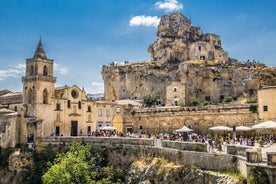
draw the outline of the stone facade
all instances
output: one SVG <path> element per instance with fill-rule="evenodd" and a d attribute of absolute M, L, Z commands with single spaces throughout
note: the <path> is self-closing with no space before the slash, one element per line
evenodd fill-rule
<path fill-rule="evenodd" d="M 275 111 L 276 107 L 276 86 L 266 86 L 268 87 L 264 87 L 258 91 L 258 107 L 259 117 L 261 121 L 274 120 L 276 120 L 276 115 Z"/>
<path fill-rule="evenodd" d="M 136 110 L 133 118 L 134 130 L 136 132 L 152 133 L 157 134 L 161 132 L 166 133 L 166 132 L 171 133 L 185 125 L 190 128 L 195 132 L 203 135 L 207 135 L 209 133 L 218 133 L 209 130 L 210 127 L 219 125 L 223 125 L 231 127 L 241 125 L 251 126 L 257 121 L 258 117 L 257 113 L 253 113 L 249 111 L 249 105 L 223 105 L 219 106 L 211 105 L 213 106 L 197 107 L 193 106 L 189 107 L 169 107 L 145 108 Z"/>
<path fill-rule="evenodd" d="M 33 57 L 26 60 L 26 75 L 22 78 L 23 86 L 23 92 L 18 92 L 14 93 L 7 90 L 1 90 L 0 102 L 1 106 L 0 111 L 0 127 L 1 147 L 13 147 L 17 144 L 31 142 L 39 143 L 43 137 L 54 136 L 72 136 L 89 135 L 100 126 L 112 126 L 115 119 L 117 128 L 122 132 L 125 132 L 125 126 L 122 125 L 124 121 L 123 116 L 124 110 L 124 105 L 114 102 L 100 102 L 94 101 L 88 98 L 84 89 L 81 89 L 76 85 L 71 86 L 55 87 L 56 78 L 54 76 L 53 69 L 54 61 L 47 58 L 41 41 L 40 40 Z"/>

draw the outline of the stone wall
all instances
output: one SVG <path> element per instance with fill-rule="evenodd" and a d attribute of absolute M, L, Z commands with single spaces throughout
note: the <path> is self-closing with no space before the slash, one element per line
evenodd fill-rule
<path fill-rule="evenodd" d="M 246 154 L 246 150 L 250 149 L 254 149 L 255 148 L 251 146 L 247 146 L 233 145 L 227 145 L 227 154 L 236 155 L 242 156 L 244 157 L 248 156 Z"/>
<path fill-rule="evenodd" d="M 182 150 L 194 151 L 199 152 L 207 152 L 207 144 L 203 143 L 195 142 L 190 142 L 174 141 L 169 141 L 163 140 L 162 142 L 161 140 L 162 147 L 167 148 L 177 149 Z"/>
<path fill-rule="evenodd" d="M 212 105 L 214 106 L 202 106 L 194 107 L 196 106 L 184 107 L 166 107 L 146 108 L 136 109 L 133 118 L 134 131 L 137 132 L 141 131 L 145 133 L 152 133 L 169 132 L 171 133 L 185 125 L 193 129 L 194 133 L 199 133 L 203 135 L 207 135 L 208 133 L 215 134 L 227 134 L 227 132 L 220 132 L 210 131 L 209 128 L 213 126 L 220 125 L 225 125 L 231 127 L 239 125 L 249 125 L 253 124 L 257 118 L 257 114 L 251 113 L 249 110 L 249 105 L 224 105 L 218 106 Z"/>
<path fill-rule="evenodd" d="M 43 142 L 39 145 L 38 149 L 48 144 L 57 145 L 67 145 L 71 144 L 75 140 L 83 141 L 89 144 L 94 145 L 102 145 L 108 147 L 109 151 L 112 155 L 113 162 L 119 159 L 120 160 L 127 156 L 127 160 L 126 162 L 130 163 L 134 160 L 141 157 L 160 157 L 168 160 L 177 164 L 181 164 L 187 166 L 195 166 L 202 169 L 207 170 L 216 170 L 225 171 L 231 168 L 236 168 L 236 165 L 234 156 L 223 154 L 212 154 L 205 152 L 201 152 L 182 150 L 166 148 L 155 147 L 153 139 L 144 139 L 110 138 L 100 138 L 86 137 L 68 138 L 61 137 L 57 138 L 51 138 L 43 139 Z"/>

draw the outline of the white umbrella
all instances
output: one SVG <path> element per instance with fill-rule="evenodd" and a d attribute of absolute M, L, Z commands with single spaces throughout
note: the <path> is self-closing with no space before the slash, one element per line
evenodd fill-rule
<path fill-rule="evenodd" d="M 222 126 L 216 126 L 209 128 L 210 130 L 219 131 L 232 131 L 233 129 L 229 127 L 221 125 Z"/>
<path fill-rule="evenodd" d="M 181 129 L 177 129 L 176 132 L 188 132 L 193 131 L 193 130 L 185 126 L 184 125 Z"/>
<path fill-rule="evenodd" d="M 236 126 L 236 131 L 248 131 L 252 130 L 252 128 L 245 126 Z"/>
<path fill-rule="evenodd" d="M 276 122 L 269 120 L 270 121 L 266 121 L 262 123 L 257 124 L 251 127 L 254 129 L 276 129 Z"/>
<path fill-rule="evenodd" d="M 116 130 L 116 128 L 111 126 L 104 126 L 96 128 L 99 130 L 107 130 L 111 131 Z"/>

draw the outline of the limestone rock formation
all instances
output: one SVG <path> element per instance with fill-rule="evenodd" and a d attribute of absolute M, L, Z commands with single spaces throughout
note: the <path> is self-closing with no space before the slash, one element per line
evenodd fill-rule
<path fill-rule="evenodd" d="M 140 100 L 146 95 L 152 94 L 156 96 L 160 105 L 190 105 L 192 97 L 200 102 L 208 101 L 214 104 L 223 102 L 225 98 L 229 97 L 234 100 L 247 99 L 243 101 L 256 97 L 257 90 L 264 86 L 271 85 L 276 85 L 276 68 L 268 67 L 255 61 L 251 62 L 242 62 L 229 58 L 227 53 L 222 48 L 219 36 L 212 34 L 204 34 L 199 27 L 191 26 L 190 20 L 178 13 L 163 16 L 158 27 L 157 36 L 157 40 L 149 46 L 149 51 L 151 55 L 151 60 L 146 62 L 126 63 L 122 65 L 112 64 L 102 67 L 102 75 L 104 82 L 105 100 L 129 99 Z"/>
<path fill-rule="evenodd" d="M 215 173 L 210 171 L 204 171 L 196 168 L 192 169 L 187 167 L 170 163 L 165 160 L 158 158 L 141 158 L 132 164 L 128 172 L 127 183 L 136 184 L 163 183 L 186 184 L 184 183 L 194 184 L 199 184 L 197 183 L 205 184 L 209 183 L 232 184 L 239 184 L 244 183 L 236 179 L 232 178 L 228 175 Z"/>
<path fill-rule="evenodd" d="M 193 60 L 202 60 L 224 62 L 228 62 L 229 60 L 227 52 L 224 51 L 221 46 L 221 41 L 219 36 L 214 34 L 204 34 L 200 28 L 201 27 L 197 27 L 191 26 L 191 21 L 181 14 L 175 13 L 170 15 L 166 15 L 161 18 L 157 33 L 157 39 L 154 43 L 149 46 L 148 50 L 151 55 L 152 60 L 159 66 L 165 63 L 171 59 L 177 59 L 182 61 Z"/>

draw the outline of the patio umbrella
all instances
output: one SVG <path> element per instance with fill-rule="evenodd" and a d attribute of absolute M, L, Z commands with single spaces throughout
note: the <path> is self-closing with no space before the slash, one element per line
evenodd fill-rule
<path fill-rule="evenodd" d="M 266 121 L 262 123 L 257 124 L 251 127 L 254 129 L 276 129 L 276 122 L 269 120 L 270 121 Z"/>
<path fill-rule="evenodd" d="M 216 126 L 209 128 L 210 130 L 217 131 L 232 131 L 233 129 L 229 127 L 221 125 L 222 126 Z"/>
<path fill-rule="evenodd" d="M 176 130 L 176 132 L 188 132 L 193 131 L 193 130 L 185 126 L 184 126 L 181 128 Z"/>
<path fill-rule="evenodd" d="M 236 131 L 248 131 L 252 130 L 252 128 L 245 126 L 236 126 Z"/>
<path fill-rule="evenodd" d="M 106 130 L 111 131 L 116 130 L 116 128 L 111 126 L 104 126 L 96 128 L 99 130 Z"/>

